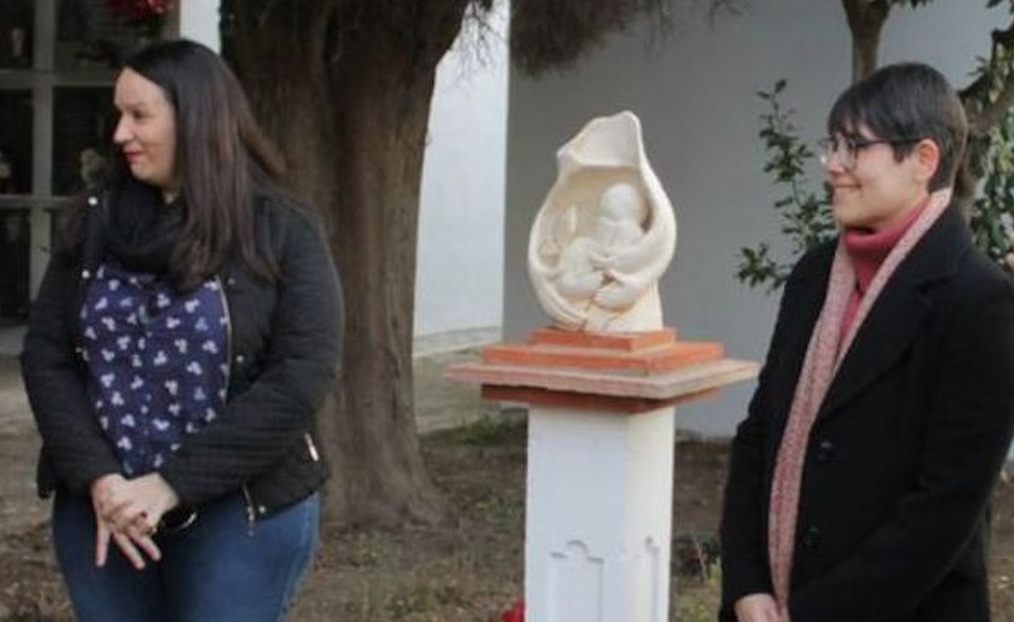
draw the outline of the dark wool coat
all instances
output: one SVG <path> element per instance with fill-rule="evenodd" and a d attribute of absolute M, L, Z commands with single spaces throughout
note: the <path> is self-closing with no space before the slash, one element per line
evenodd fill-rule
<path fill-rule="evenodd" d="M 1014 433 L 1014 288 L 998 268 L 973 246 L 970 232 L 957 206 L 951 205 L 898 267 L 856 336 L 822 404 L 808 442 L 800 500 L 789 609 L 792 622 L 985 622 L 989 620 L 987 561 L 988 503 Z M 767 550 L 768 506 L 775 458 L 811 333 L 823 303 L 835 247 L 829 243 L 807 254 L 798 264 L 786 286 L 769 353 L 746 419 L 740 424 L 733 445 L 722 523 L 723 606 L 718 619 L 734 622 L 733 603 L 743 595 L 772 592 Z"/>
<path fill-rule="evenodd" d="M 274 285 L 257 278 L 241 261 L 233 260 L 220 275 L 228 305 L 230 321 L 230 382 L 226 408 L 214 422 L 190 437 L 159 471 L 175 490 L 183 504 L 196 505 L 242 489 L 252 517 L 264 516 L 306 497 L 320 487 L 328 472 L 316 439 L 315 417 L 335 379 L 341 347 L 342 304 L 336 271 L 318 219 L 307 209 L 276 193 L 259 193 L 253 205 L 256 232 L 278 264 L 282 278 Z M 102 475 L 121 471 L 119 461 L 91 409 L 87 396 L 77 317 L 84 284 L 102 253 L 88 248 L 79 260 L 52 260 L 32 308 L 21 360 L 26 388 L 43 442 L 39 468 L 39 492 L 45 497 L 58 485 L 75 494 L 86 494 L 92 481 Z"/>

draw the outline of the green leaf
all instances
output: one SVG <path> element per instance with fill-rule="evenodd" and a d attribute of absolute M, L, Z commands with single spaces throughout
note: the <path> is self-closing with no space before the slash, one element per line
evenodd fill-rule
<path fill-rule="evenodd" d="M 780 233 L 788 238 L 792 254 L 789 261 L 783 262 L 771 257 L 767 242 L 761 242 L 755 249 L 745 248 L 740 251 L 741 260 L 737 269 L 737 279 L 751 287 L 766 285 L 770 293 L 783 285 L 796 259 L 809 248 L 835 236 L 836 232 L 828 207 L 831 194 L 830 186 L 824 178 L 817 182 L 824 191 L 819 194 L 813 190 L 813 182 L 806 177 L 816 153 L 799 136 L 794 121 L 795 109 L 782 106 L 779 97 L 787 87 L 786 79 L 778 79 L 770 91 L 757 94 L 766 102 L 766 109 L 757 116 L 761 126 L 757 135 L 765 147 L 766 159 L 761 168 L 776 186 L 786 186 L 789 193 L 774 200 L 773 205 L 781 220 Z"/>

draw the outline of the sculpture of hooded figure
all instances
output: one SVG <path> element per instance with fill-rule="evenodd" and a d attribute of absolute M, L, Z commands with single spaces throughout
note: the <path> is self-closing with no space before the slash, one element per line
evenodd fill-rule
<path fill-rule="evenodd" d="M 672 259 L 676 243 L 676 222 L 672 206 L 645 155 L 638 118 L 626 111 L 613 116 L 594 119 L 557 152 L 558 176 L 533 222 L 528 249 L 529 274 L 541 305 L 560 329 L 596 332 L 633 332 L 657 330 L 664 327 L 657 283 Z"/>

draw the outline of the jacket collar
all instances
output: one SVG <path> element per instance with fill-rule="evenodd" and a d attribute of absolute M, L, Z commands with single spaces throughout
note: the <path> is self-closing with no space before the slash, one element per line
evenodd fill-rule
<path fill-rule="evenodd" d="M 956 272 L 961 259 L 973 248 L 972 235 L 959 206 L 953 202 L 899 266 L 870 311 L 835 376 L 826 396 L 819 416 L 825 416 L 841 406 L 884 372 L 896 361 L 919 332 L 933 308 L 932 300 L 925 293 L 933 284 L 952 278 Z"/>

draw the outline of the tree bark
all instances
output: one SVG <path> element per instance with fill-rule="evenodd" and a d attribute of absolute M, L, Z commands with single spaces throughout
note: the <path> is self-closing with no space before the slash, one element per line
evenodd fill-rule
<path fill-rule="evenodd" d="M 419 196 L 426 133 L 437 64 L 456 36 L 467 1 L 455 0 L 460 5 L 450 20 L 454 29 L 443 33 L 437 28 L 421 33 L 391 28 L 383 9 L 367 0 L 355 10 L 356 28 L 345 31 L 339 60 L 327 67 L 335 135 L 335 167 L 340 181 L 334 206 L 337 226 L 334 251 L 344 276 L 349 306 L 344 390 L 339 394 L 340 434 L 335 443 L 336 466 L 345 485 L 333 508 L 356 523 L 365 522 L 392 525 L 409 518 L 435 521 L 442 511 L 419 456 L 412 400 L 412 346 Z M 445 3 L 419 3 L 428 12 Z M 423 15 L 417 15 L 416 27 L 425 28 Z M 350 11 L 338 20 L 353 18 Z"/>
<path fill-rule="evenodd" d="M 852 38 L 852 83 L 860 80 L 872 73 L 877 67 L 880 36 L 885 22 L 890 13 L 891 3 L 886 0 L 841 0 Z"/>
<path fill-rule="evenodd" d="M 330 242 L 343 282 L 346 310 L 343 374 L 333 393 L 333 412 L 325 412 L 320 424 L 334 472 L 325 501 L 325 518 L 347 524 L 394 526 L 410 521 L 437 522 L 442 516 L 442 504 L 425 471 L 419 452 L 412 401 L 412 340 L 419 195 L 425 139 L 437 64 L 457 35 L 468 0 L 401 2 L 397 12 L 379 0 L 232 0 L 225 26 L 226 53 L 247 86 L 257 115 L 291 166 L 289 178 L 294 189 L 319 207 L 329 225 Z"/>
<path fill-rule="evenodd" d="M 292 1 L 283 15 L 273 0 L 231 1 L 223 3 L 223 53 L 243 84 L 260 125 L 271 138 L 286 162 L 286 183 L 327 217 L 334 195 L 334 177 L 327 166 L 332 130 L 322 102 L 326 99 L 321 49 L 325 43 L 326 25 L 335 11 L 329 2 Z"/>

